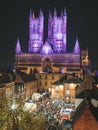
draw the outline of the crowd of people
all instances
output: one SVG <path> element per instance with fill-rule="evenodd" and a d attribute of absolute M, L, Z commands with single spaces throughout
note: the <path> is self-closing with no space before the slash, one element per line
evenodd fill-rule
<path fill-rule="evenodd" d="M 71 130 L 72 124 L 73 123 L 69 120 L 62 119 L 61 113 L 61 109 L 64 108 L 66 108 L 64 99 L 55 99 L 57 98 L 53 99 L 48 96 L 50 95 L 48 95 L 44 96 L 43 98 L 41 98 L 37 101 L 35 101 L 35 103 L 37 107 L 36 112 L 40 112 L 44 113 L 47 118 L 47 121 L 46 126 L 48 129 L 49 130 L 49 129 L 52 130 L 52 126 L 53 128 L 53 130 L 63 130 L 63 129 L 68 127 L 69 129 L 70 130 Z M 66 106 L 69 107 L 71 106 Z"/>

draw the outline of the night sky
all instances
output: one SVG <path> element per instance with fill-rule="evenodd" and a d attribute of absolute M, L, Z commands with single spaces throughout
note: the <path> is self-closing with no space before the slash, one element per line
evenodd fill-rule
<path fill-rule="evenodd" d="M 5 8 L 1 7 L 3 8 L 1 12 L 2 14 L 0 22 L 1 27 L 1 31 L 0 52 L 0 64 L 1 66 L 10 65 L 14 65 L 15 48 L 17 39 L 17 36 L 20 40 L 20 44 L 21 44 L 22 51 L 26 52 L 28 48 L 29 32 L 29 17 L 30 7 L 34 12 L 36 17 L 37 16 L 39 15 L 39 10 L 42 9 L 44 14 L 45 24 L 45 40 L 47 37 L 47 19 L 49 11 L 49 9 L 52 13 L 55 7 L 56 8 L 58 16 L 59 16 L 61 12 L 64 8 L 65 6 L 67 13 L 67 44 L 70 49 L 71 50 L 74 45 L 76 37 L 77 35 L 78 37 L 81 49 L 89 48 L 89 53 L 91 60 L 91 64 L 93 69 L 98 69 L 98 57 L 97 59 L 98 53 L 98 14 L 97 0 L 70 0 L 14 0 L 9 0 L 9 2 L 7 3 Z"/>

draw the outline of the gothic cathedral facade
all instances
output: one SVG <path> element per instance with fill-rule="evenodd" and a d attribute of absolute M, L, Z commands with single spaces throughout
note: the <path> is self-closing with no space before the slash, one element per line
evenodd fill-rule
<path fill-rule="evenodd" d="M 30 9 L 29 22 L 29 35 L 28 48 L 28 52 L 23 52 L 21 48 L 21 45 L 19 39 L 17 39 L 16 47 L 15 60 L 15 67 L 19 69 L 23 72 L 27 74 L 29 74 L 32 69 L 32 71 L 36 70 L 38 74 L 39 73 L 75 73 L 79 74 L 83 72 L 83 71 L 87 72 L 89 67 L 89 65 L 88 50 L 81 50 L 79 45 L 78 36 L 76 38 L 76 42 L 72 52 L 69 53 L 67 50 L 67 26 L 67 16 L 66 9 L 63 10 L 63 12 L 61 12 L 61 16 L 57 16 L 57 13 L 55 8 L 53 14 L 53 16 L 51 12 L 49 12 L 48 21 L 48 25 L 47 29 L 48 31 L 48 35 L 45 42 L 44 35 L 44 17 L 43 12 L 44 11 L 40 10 L 38 18 L 37 16 L 36 18 Z"/>

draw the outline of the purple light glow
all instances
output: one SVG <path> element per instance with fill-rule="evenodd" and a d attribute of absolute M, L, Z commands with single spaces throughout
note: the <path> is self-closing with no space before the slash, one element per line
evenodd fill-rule
<path fill-rule="evenodd" d="M 67 21 L 67 16 L 66 9 L 63 10 L 65 11 L 61 11 L 61 16 L 58 17 L 57 14 L 56 9 L 54 9 L 53 16 L 52 15 L 49 10 L 48 25 L 48 36 L 47 41 L 44 45 L 43 43 L 44 29 L 44 18 L 42 10 L 40 10 L 38 18 L 37 16 L 36 18 L 33 11 L 33 15 L 31 10 L 30 9 L 29 24 L 29 39 L 28 52 L 33 53 L 49 54 L 58 53 L 65 53 L 67 51 L 66 48 L 66 39 L 67 31 L 66 33 Z M 76 54 L 80 54 L 80 49 L 78 39 L 77 37 L 76 42 L 73 53 Z M 19 53 L 21 53 L 21 49 L 20 45 L 17 45 L 17 49 L 18 48 L 16 52 Z"/>
<path fill-rule="evenodd" d="M 20 43 L 18 37 L 17 39 L 16 50 L 16 54 L 18 54 L 22 53 Z"/>
<path fill-rule="evenodd" d="M 34 53 L 39 53 L 42 47 L 43 43 L 43 32 L 44 32 L 43 28 L 44 30 L 43 26 L 44 20 L 43 13 L 40 9 L 39 16 L 38 18 L 35 18 L 35 16 L 32 17 L 32 14 L 30 13 L 32 13 L 30 9 L 29 27 L 29 40 L 28 51 Z M 33 14 L 34 16 L 34 11 Z"/>
<path fill-rule="evenodd" d="M 67 18 L 66 11 L 65 9 L 63 14 L 61 11 L 61 15 L 59 18 L 57 15 L 56 9 L 54 9 L 54 13 L 52 18 L 52 16 L 50 16 L 50 11 L 49 14 L 48 31 L 48 38 L 50 42 L 50 44 L 51 42 L 53 46 L 53 50 L 55 53 L 59 53 L 64 52 L 62 53 L 66 52 L 66 30 L 67 24 L 66 26 L 67 21 L 66 23 Z M 61 45 L 58 44 L 59 42 L 60 44 Z"/>
<path fill-rule="evenodd" d="M 85 52 L 85 50 L 81 51 L 81 56 L 80 54 L 80 50 L 78 38 L 76 36 L 76 41 L 73 50 L 74 51 L 68 52 L 67 47 L 67 17 L 66 10 L 65 8 L 63 12 L 62 9 L 59 17 L 58 14 L 56 11 L 56 9 L 54 9 L 53 15 L 49 10 L 48 23 L 47 21 L 48 27 L 47 29 L 45 25 L 44 24 L 44 18 L 42 10 L 40 10 L 40 12 L 38 16 L 36 18 L 33 11 L 33 14 L 31 10 L 30 9 L 29 22 L 29 35 L 28 48 L 28 52 L 23 53 L 20 45 L 19 39 L 17 39 L 16 50 L 16 64 L 20 69 L 27 68 L 24 70 L 27 74 L 29 71 L 28 67 L 31 68 L 31 67 L 34 68 L 36 67 L 37 71 L 49 72 L 53 72 L 53 73 L 57 72 L 64 73 L 69 72 L 67 73 L 79 72 L 81 68 L 81 67 L 85 67 L 87 70 L 88 64 L 84 65 L 85 64 L 81 64 L 81 59 L 85 58 L 85 56 L 88 57 L 88 53 L 87 49 Z M 47 34 L 45 34 L 43 33 L 46 32 L 47 30 Z M 47 36 L 47 40 L 45 37 Z M 24 65 L 23 66 L 23 67 L 20 66 Z M 88 60 L 87 63 L 89 62 Z M 40 67 L 41 69 L 38 68 Z M 18 63 L 19 61 L 19 65 Z"/>
<path fill-rule="evenodd" d="M 74 49 L 74 54 L 80 54 L 80 50 L 78 38 L 76 38 L 76 43 Z"/>
<path fill-rule="evenodd" d="M 53 54 L 53 51 L 49 43 L 46 41 L 42 48 L 41 53 L 42 54 L 47 54 L 45 55 Z"/>
<path fill-rule="evenodd" d="M 58 33 L 57 35 L 57 39 L 62 39 L 62 33 Z"/>

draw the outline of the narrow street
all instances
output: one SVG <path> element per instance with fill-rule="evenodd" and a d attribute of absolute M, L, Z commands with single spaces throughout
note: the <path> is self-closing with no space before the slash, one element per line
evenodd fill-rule
<path fill-rule="evenodd" d="M 86 106 L 85 111 L 83 113 L 75 123 L 73 127 L 74 127 L 74 130 L 98 130 L 98 123 L 91 113 L 89 109 L 89 106 Z M 98 114 L 97 112 L 96 114 Z"/>

